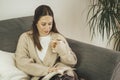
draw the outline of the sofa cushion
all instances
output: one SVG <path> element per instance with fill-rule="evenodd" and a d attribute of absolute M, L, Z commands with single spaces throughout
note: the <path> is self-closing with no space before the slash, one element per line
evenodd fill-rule
<path fill-rule="evenodd" d="M 14 54 L 12 54 L 9 52 L 1 51 L 0 49 L 0 80 L 18 80 L 27 79 L 28 78 L 29 80 L 29 77 L 23 72 L 17 68 L 16 68 L 14 60 Z"/>

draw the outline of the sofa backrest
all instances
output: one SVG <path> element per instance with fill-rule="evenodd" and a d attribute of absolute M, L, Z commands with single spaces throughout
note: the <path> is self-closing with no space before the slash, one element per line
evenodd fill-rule
<path fill-rule="evenodd" d="M 31 28 L 33 17 L 31 16 L 27 17 L 15 18 L 14 19 L 4 20 L 0 21 L 0 50 L 9 51 L 10 52 L 14 52 L 15 51 L 18 39 L 18 38 L 20 35 L 22 33 L 27 30 Z"/>

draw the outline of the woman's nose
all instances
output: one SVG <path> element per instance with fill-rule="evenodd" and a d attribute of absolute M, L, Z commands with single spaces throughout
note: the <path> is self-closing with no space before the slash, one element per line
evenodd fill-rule
<path fill-rule="evenodd" d="M 44 29 L 49 30 L 50 28 L 50 26 L 46 26 L 46 28 Z"/>

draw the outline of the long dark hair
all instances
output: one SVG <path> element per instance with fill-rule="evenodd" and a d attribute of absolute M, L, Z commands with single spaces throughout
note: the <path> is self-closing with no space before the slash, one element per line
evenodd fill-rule
<path fill-rule="evenodd" d="M 37 45 L 37 47 L 41 52 L 42 48 L 42 47 L 39 41 L 39 38 L 40 34 L 39 33 L 36 25 L 39 20 L 42 16 L 44 16 L 48 15 L 53 17 L 52 29 L 51 30 L 52 32 L 59 33 L 56 27 L 55 20 L 54 19 L 54 15 L 52 10 L 49 6 L 45 5 L 40 5 L 40 6 L 36 8 L 35 12 L 32 26 L 33 34 L 33 40 L 36 47 Z"/>

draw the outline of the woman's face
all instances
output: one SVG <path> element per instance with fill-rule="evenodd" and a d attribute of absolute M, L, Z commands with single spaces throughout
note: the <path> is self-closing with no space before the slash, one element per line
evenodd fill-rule
<path fill-rule="evenodd" d="M 36 25 L 37 25 L 37 28 L 39 32 L 40 36 L 47 36 L 51 30 L 52 29 L 53 17 L 48 15 L 44 16 L 41 17 Z"/>

